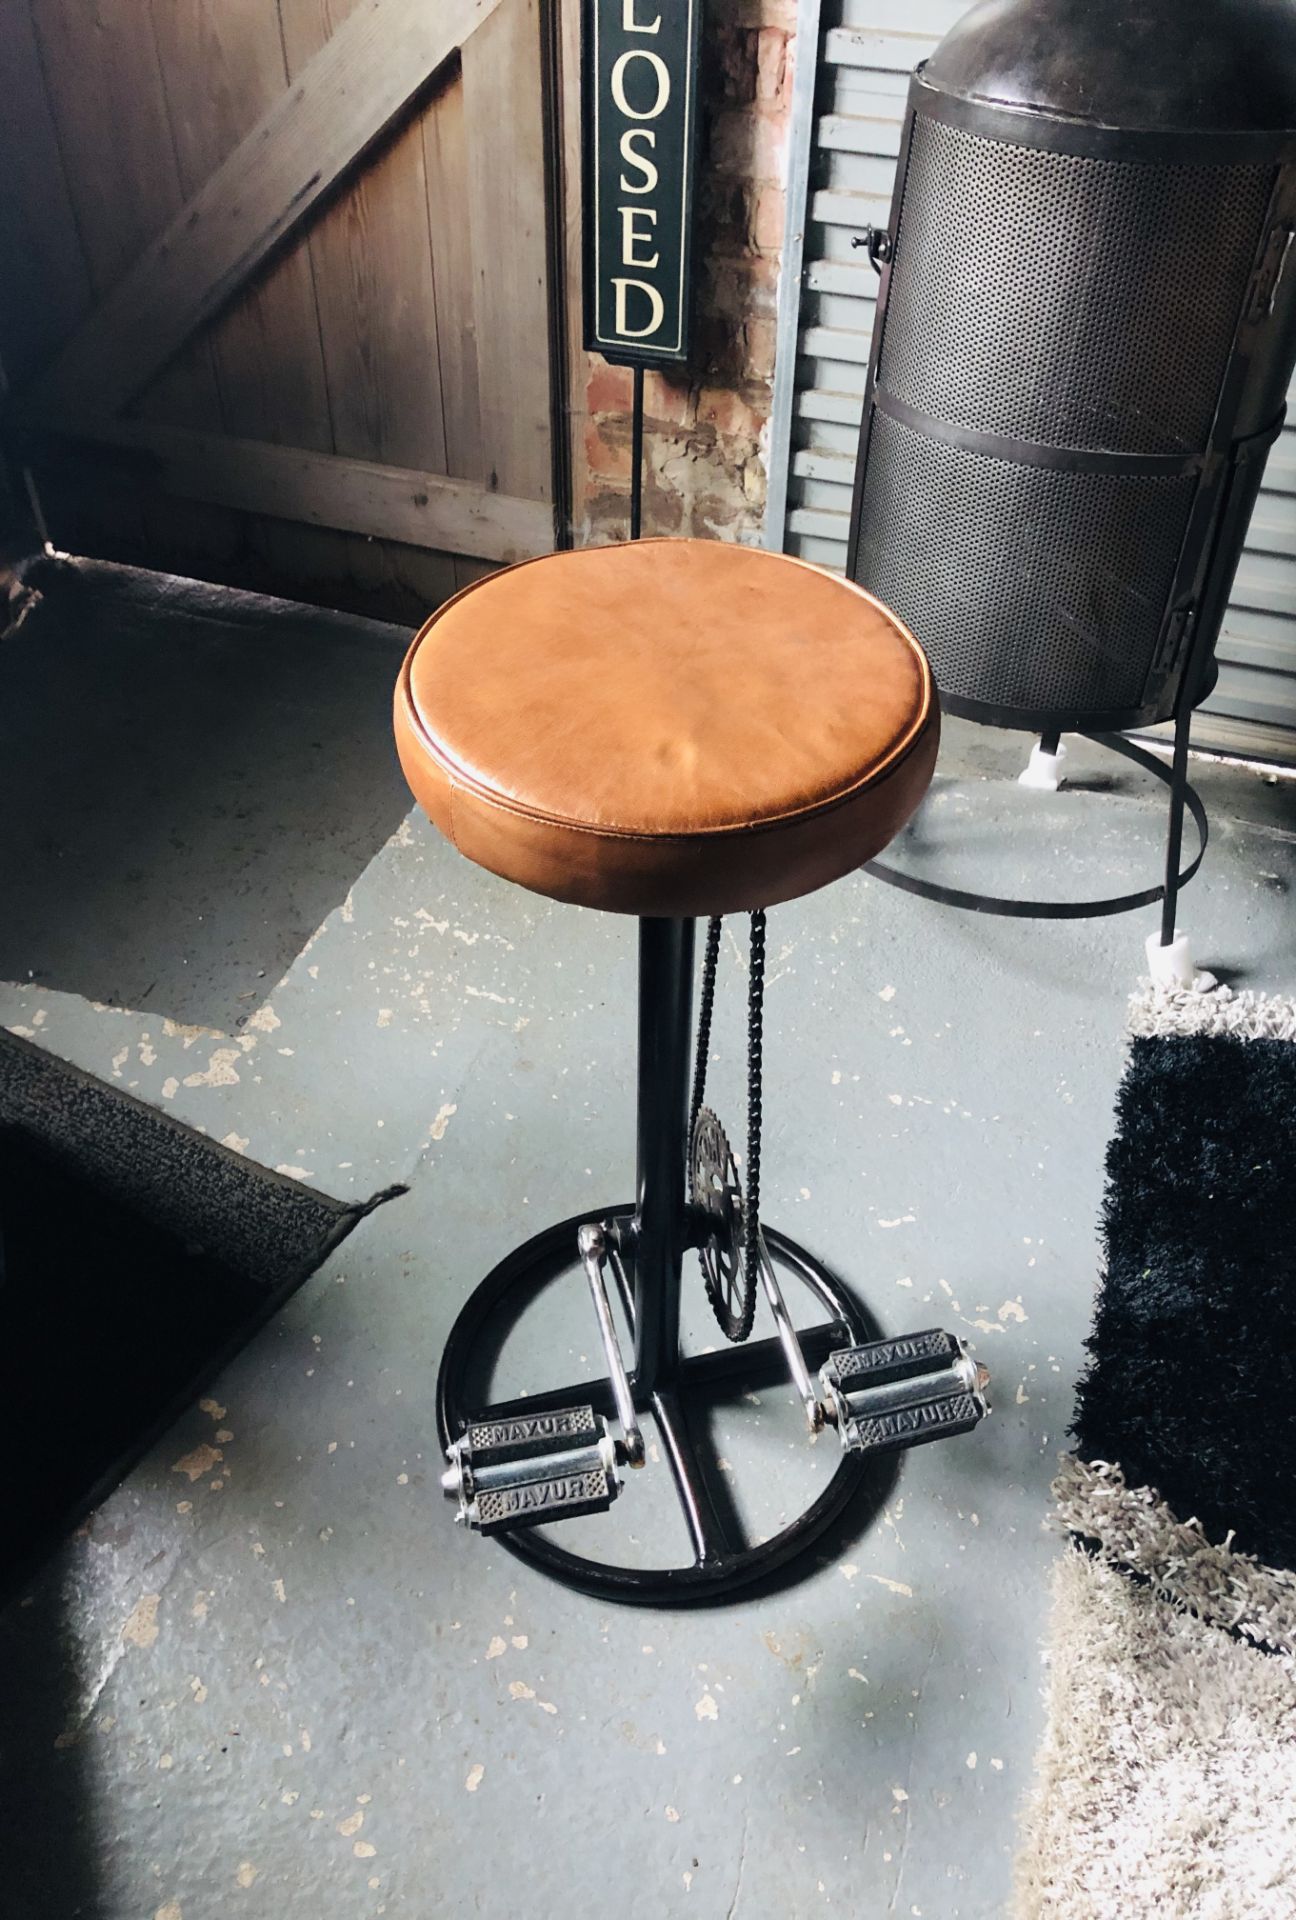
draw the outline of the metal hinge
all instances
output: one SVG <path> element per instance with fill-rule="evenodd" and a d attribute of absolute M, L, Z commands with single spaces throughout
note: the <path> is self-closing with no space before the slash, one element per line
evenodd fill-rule
<path fill-rule="evenodd" d="M 1256 274 L 1247 310 L 1248 319 L 1258 319 L 1273 313 L 1279 288 L 1296 231 L 1290 223 L 1280 223 L 1270 229 Z"/>
<path fill-rule="evenodd" d="M 1169 676 L 1176 672 L 1184 655 L 1196 610 L 1195 604 L 1191 603 L 1174 611 L 1165 626 L 1153 665 L 1152 671 L 1159 675 Z"/>

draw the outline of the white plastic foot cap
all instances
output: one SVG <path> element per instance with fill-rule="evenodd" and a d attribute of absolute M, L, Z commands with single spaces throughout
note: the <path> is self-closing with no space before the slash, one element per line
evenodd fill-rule
<path fill-rule="evenodd" d="M 1063 764 L 1067 754 L 1066 743 L 1059 742 L 1056 753 L 1048 753 L 1037 741 L 1032 747 L 1027 767 L 1018 775 L 1018 784 L 1041 790 L 1058 791 L 1064 777 Z"/>
<path fill-rule="evenodd" d="M 1148 971 L 1154 986 L 1173 992 L 1207 992 L 1218 984 L 1214 975 L 1196 969 L 1192 959 L 1188 934 L 1180 932 L 1169 945 L 1163 945 L 1157 933 L 1150 934 L 1146 941 Z"/>

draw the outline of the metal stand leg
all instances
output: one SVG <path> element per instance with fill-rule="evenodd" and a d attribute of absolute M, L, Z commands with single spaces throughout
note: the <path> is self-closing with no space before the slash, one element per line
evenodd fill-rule
<path fill-rule="evenodd" d="M 1185 708 L 1176 717 L 1173 755 L 1169 778 L 1170 802 L 1160 935 L 1149 935 L 1145 944 L 1148 971 L 1155 986 L 1174 992 L 1205 991 L 1217 984 L 1214 976 L 1196 969 L 1187 935 L 1176 930 L 1178 892 L 1193 870 L 1179 871 L 1185 809 L 1200 803 L 1188 784 L 1188 751 L 1192 710 Z"/>
<path fill-rule="evenodd" d="M 1170 947 L 1175 937 L 1184 813 L 1187 787 L 1188 752 L 1192 712 L 1185 707 L 1177 715 L 1171 775 L 1170 801 L 1160 945 Z"/>
<path fill-rule="evenodd" d="M 887 884 L 928 900 L 966 910 L 1016 918 L 1075 919 L 1112 915 L 1166 900 L 1172 930 L 1174 905 L 1170 899 L 1192 880 L 1201 866 L 1208 840 L 1208 822 L 1204 805 L 1186 777 L 1189 715 L 1181 716 L 1177 725 L 1174 760 L 1171 767 L 1139 744 L 1118 734 L 1086 733 L 1078 736 L 1121 756 L 1160 781 L 1171 791 L 1171 835 L 1168 847 L 1167 880 L 1139 890 L 1112 897 L 1073 902 L 997 897 L 941 884 L 876 859 L 865 864 L 864 871 Z M 1182 849 L 1182 830 L 1185 811 L 1193 819 L 1199 842 L 1193 858 L 1180 870 L 1178 863 Z M 1019 777 L 1024 785 L 1056 785 L 1053 781 L 1031 780 L 1029 771 Z M 1031 756 L 1036 758 L 1042 750 L 1038 742 Z"/>
<path fill-rule="evenodd" d="M 630 540 L 639 540 L 641 532 L 643 477 L 644 395 L 644 369 L 637 365 L 633 370 L 632 413 L 630 529 Z"/>
<path fill-rule="evenodd" d="M 1063 782 L 1063 766 L 1067 753 L 1058 731 L 1042 733 L 1032 748 L 1027 766 L 1018 777 L 1018 784 L 1035 789 L 1056 792 Z"/>

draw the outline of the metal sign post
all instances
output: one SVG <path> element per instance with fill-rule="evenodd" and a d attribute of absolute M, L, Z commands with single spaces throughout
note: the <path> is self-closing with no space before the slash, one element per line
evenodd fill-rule
<path fill-rule="evenodd" d="M 610 362 L 633 368 L 631 538 L 639 537 L 642 504 L 643 374 L 646 366 L 683 364 L 688 356 L 691 313 L 692 196 L 697 125 L 698 55 L 702 0 L 585 0 L 583 44 L 584 266 L 585 346 Z"/>

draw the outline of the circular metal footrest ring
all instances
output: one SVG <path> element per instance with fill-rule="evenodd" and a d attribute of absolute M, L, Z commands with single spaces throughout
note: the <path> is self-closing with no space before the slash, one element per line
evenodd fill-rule
<path fill-rule="evenodd" d="M 989 895 L 948 886 L 907 873 L 876 859 L 865 864 L 862 871 L 900 890 L 955 908 L 1006 917 L 1066 920 L 1105 916 L 1131 911 L 1165 899 L 1165 882 L 1126 894 L 1081 902 L 1044 902 Z M 1117 734 L 1083 733 L 1079 736 L 1129 759 L 1169 787 L 1173 785 L 1173 769 L 1149 751 Z M 1177 891 L 1192 881 L 1201 866 L 1208 840 L 1208 820 L 1204 804 L 1191 784 L 1184 784 L 1184 806 L 1197 828 L 1199 844 L 1195 856 L 1178 874 Z"/>
<path fill-rule="evenodd" d="M 539 1571 L 578 1591 L 633 1604 L 681 1607 L 717 1601 L 794 1565 L 839 1521 L 867 1487 L 878 1510 L 892 1483 L 896 1465 L 843 1453 L 829 1481 L 806 1508 L 775 1534 L 755 1545 L 732 1545 L 710 1501 L 688 1422 L 688 1407 L 735 1394 L 744 1379 L 760 1381 L 762 1367 L 782 1385 L 776 1341 L 758 1341 L 684 1359 L 672 1378 L 647 1395 L 634 1392 L 638 1411 L 653 1418 L 695 1553 L 689 1565 L 641 1568 L 605 1562 L 569 1551 L 548 1534 L 530 1527 L 495 1535 L 492 1541 Z M 577 1266 L 577 1229 L 590 1219 L 631 1219 L 632 1205 L 583 1214 L 545 1230 L 507 1256 L 474 1291 L 454 1323 L 443 1355 L 437 1386 L 437 1421 L 443 1450 L 474 1420 L 498 1415 L 498 1409 L 474 1404 L 468 1389 L 484 1355 L 497 1358 L 520 1311 L 549 1285 Z M 798 1244 L 767 1227 L 764 1240 L 782 1270 L 805 1286 L 824 1309 L 823 1351 L 876 1338 L 879 1330 L 826 1267 Z M 610 1384 L 586 1382 L 507 1404 L 513 1411 L 598 1397 Z M 630 1473 L 622 1500 L 634 1500 L 636 1473 Z M 798 1416 L 789 1411 L 791 1430 L 805 1433 Z"/>

